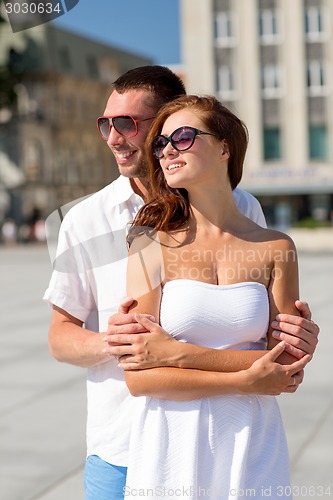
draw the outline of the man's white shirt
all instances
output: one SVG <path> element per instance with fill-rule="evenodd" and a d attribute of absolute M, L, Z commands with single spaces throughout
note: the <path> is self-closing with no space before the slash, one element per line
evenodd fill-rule
<path fill-rule="evenodd" d="M 74 205 L 65 216 L 61 224 L 55 258 L 51 256 L 53 263 L 53 271 L 49 285 L 43 299 L 57 306 L 82 321 L 87 329 L 97 332 L 106 332 L 108 318 L 117 311 L 122 298 L 126 297 L 126 287 L 127 249 L 126 236 L 129 225 L 143 204 L 142 198 L 133 192 L 129 178 L 121 176 L 105 188 Z M 106 462 L 121 466 L 127 466 L 127 456 L 131 424 L 132 407 L 134 399 L 129 393 L 124 378 L 123 370 L 119 368 L 116 358 L 87 370 L 87 406 L 88 410 L 87 427 L 87 455 L 97 455 Z M 250 194 L 237 188 L 232 192 L 239 211 L 261 226 L 266 227 L 265 219 L 259 202 Z M 53 213 L 48 220 L 50 226 L 58 226 L 64 210 Z M 49 242 L 53 241 L 50 233 Z"/>

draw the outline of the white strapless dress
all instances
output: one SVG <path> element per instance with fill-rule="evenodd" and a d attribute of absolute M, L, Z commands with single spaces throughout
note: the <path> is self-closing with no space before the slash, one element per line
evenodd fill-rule
<path fill-rule="evenodd" d="M 281 416 L 275 397 L 251 395 L 227 395 L 182 402 L 141 397 L 136 399 L 129 451 L 129 462 L 125 498 L 174 499 L 208 499 L 269 498 L 290 499 L 290 484 L 288 451 Z M 218 349 L 263 349 L 266 345 L 266 335 L 269 319 L 269 307 L 267 291 L 262 284 L 247 282 L 223 286 L 188 280 L 173 280 L 164 285 L 161 304 L 160 319 L 162 327 L 178 340 Z"/>

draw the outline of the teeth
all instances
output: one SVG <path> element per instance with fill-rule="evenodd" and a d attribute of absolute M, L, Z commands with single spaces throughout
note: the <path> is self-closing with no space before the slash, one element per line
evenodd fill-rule
<path fill-rule="evenodd" d="M 178 168 L 179 168 L 183 165 L 179 164 L 171 164 L 173 165 L 169 165 L 167 168 L 167 170 L 172 170 Z"/>
<path fill-rule="evenodd" d="M 127 158 L 132 155 L 133 152 L 126 152 L 120 153 L 122 152 L 118 152 L 116 153 L 117 157 L 121 158 L 119 159 L 123 159 Z"/>

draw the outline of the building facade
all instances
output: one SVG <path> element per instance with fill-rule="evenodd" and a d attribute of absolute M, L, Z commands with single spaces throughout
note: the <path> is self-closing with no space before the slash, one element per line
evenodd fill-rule
<path fill-rule="evenodd" d="M 244 174 L 241 186 L 256 195 L 263 205 L 269 224 L 283 228 L 301 221 L 311 224 L 329 224 L 333 207 L 333 117 L 331 112 L 333 105 L 333 1 L 323 0 L 181 0 L 183 62 L 187 78 L 187 87 L 189 92 L 213 94 L 241 117 L 248 127 L 250 139 Z"/>
<path fill-rule="evenodd" d="M 18 102 L 10 109 L 2 109 L 0 113 L 0 152 L 23 174 L 18 185 L 7 189 L 11 202 L 6 213 L 18 223 L 31 222 L 38 217 L 45 218 L 59 206 L 98 190 L 118 176 L 118 167 L 106 143 L 101 138 L 96 127 L 96 118 L 102 114 L 114 80 L 124 72 L 136 66 L 151 64 L 151 60 L 105 45 L 57 28 L 48 23 L 39 27 L 13 34 L 8 25 L 1 25 L 0 40 L 0 66 L 9 65 L 19 77 L 15 87 Z M 0 185 L 4 167 L 4 163 L 0 168 Z"/>

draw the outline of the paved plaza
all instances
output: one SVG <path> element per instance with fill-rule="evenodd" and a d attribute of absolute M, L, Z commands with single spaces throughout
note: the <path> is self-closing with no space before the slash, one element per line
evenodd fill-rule
<path fill-rule="evenodd" d="M 56 362 L 48 353 L 47 338 L 50 310 L 41 300 L 52 270 L 45 247 L 32 246 L 8 248 L 0 247 L 0 397 L 0 500 L 83 500 L 83 468 L 85 457 L 85 423 L 86 417 L 85 370 Z M 321 325 L 320 342 L 314 359 L 307 368 L 304 382 L 296 395 L 281 395 L 279 399 L 285 423 L 290 452 L 294 494 L 294 500 L 326 499 L 333 498 L 333 330 L 331 318 L 333 314 L 333 252 L 310 253 L 300 253 L 301 296 L 311 304 L 315 321 Z M 266 491 L 266 498 L 277 500 L 283 493 Z M 251 492 L 244 491 L 244 498 L 254 497 Z"/>

